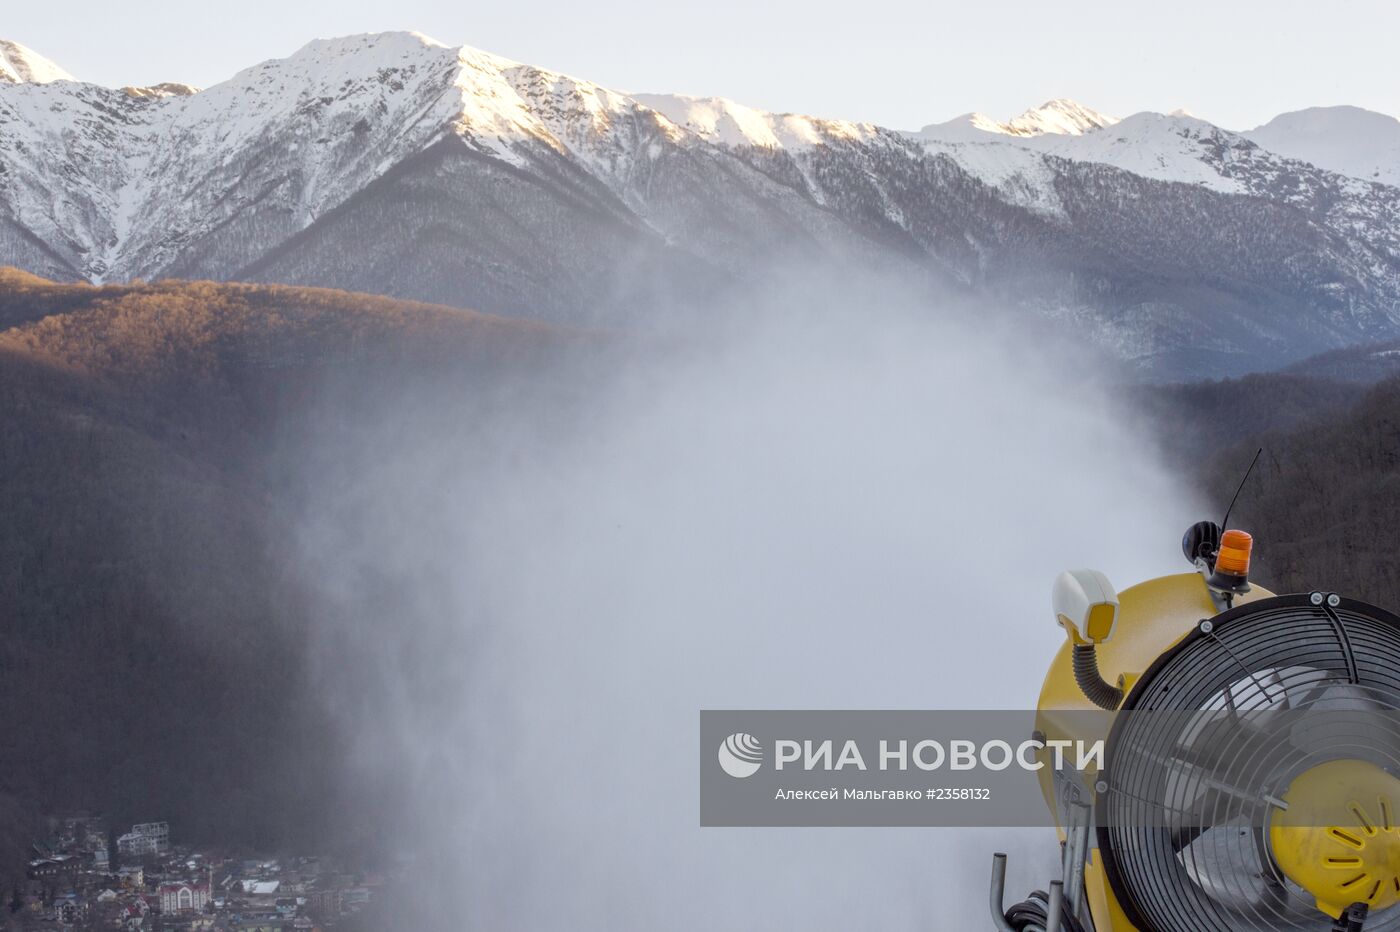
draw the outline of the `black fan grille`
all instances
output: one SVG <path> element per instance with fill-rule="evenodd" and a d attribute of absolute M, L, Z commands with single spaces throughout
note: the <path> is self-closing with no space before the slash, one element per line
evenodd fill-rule
<path fill-rule="evenodd" d="M 1377 717 L 1390 723 L 1400 705 L 1400 619 L 1381 609 L 1346 599 L 1332 606 L 1303 594 L 1250 602 L 1215 617 L 1158 660 L 1130 694 L 1109 738 L 1104 776 L 1109 789 L 1099 794 L 1097 815 L 1099 844 L 1110 882 L 1133 923 L 1146 932 L 1274 930 L 1329 930 L 1332 924 L 1314 906 L 1311 898 L 1279 872 L 1269 853 L 1265 828 L 1272 810 L 1265 791 L 1286 786 L 1292 776 L 1328 759 L 1360 757 L 1400 775 L 1400 743 L 1377 739 L 1373 730 L 1333 727 L 1300 743 L 1270 739 L 1236 741 L 1193 756 L 1187 722 L 1200 719 L 1198 709 L 1218 708 L 1248 720 L 1282 718 L 1265 714 L 1268 710 L 1302 711 L 1345 703 L 1384 711 Z M 1195 799 L 1193 807 L 1174 808 L 1173 786 L 1183 755 L 1193 761 L 1191 772 L 1225 788 Z M 1372 913 L 1366 930 L 1400 930 L 1400 906 Z"/>

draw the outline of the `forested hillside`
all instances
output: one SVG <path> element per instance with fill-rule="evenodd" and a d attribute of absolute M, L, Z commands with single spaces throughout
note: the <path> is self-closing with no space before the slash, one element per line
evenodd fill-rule
<path fill-rule="evenodd" d="M 1369 388 L 1356 403 L 1318 412 L 1290 429 L 1258 432 L 1242 431 L 1238 443 L 1211 458 L 1206 479 L 1217 500 L 1226 501 L 1257 448 L 1265 450 L 1241 497 L 1233 523 L 1255 533 L 1261 581 L 1286 592 L 1319 589 L 1360 597 L 1400 613 L 1400 525 L 1395 520 L 1400 511 L 1400 379 L 1391 379 Z"/>
<path fill-rule="evenodd" d="M 1289 373 L 1267 373 L 1225 380 L 1135 389 L 1132 399 L 1156 434 L 1166 459 L 1224 510 L 1257 450 L 1263 450 L 1258 464 L 1242 491 L 1231 524 L 1251 531 L 1256 537 L 1255 578 L 1277 591 L 1333 590 L 1400 611 L 1400 527 L 1393 518 L 1400 510 L 1400 377 L 1369 383 L 1355 380 L 1358 370 L 1344 353 L 1318 357 L 1317 369 L 1347 375 L 1346 381 Z"/>
<path fill-rule="evenodd" d="M 555 341 L 548 330 L 451 309 L 315 289 L 166 282 L 125 287 L 58 286 L 10 270 L 0 274 L 0 625 L 0 707 L 11 711 L 0 734 L 0 876 L 18 869 L 37 813 L 78 809 L 106 812 L 116 824 L 168 818 L 183 838 L 272 849 L 285 842 L 347 844 L 368 828 L 338 809 L 329 778 L 341 756 L 323 709 L 308 697 L 305 638 L 296 585 L 278 562 L 298 491 L 280 469 L 286 446 L 331 399 L 348 418 L 376 382 L 441 377 L 464 389 L 525 372 Z"/>

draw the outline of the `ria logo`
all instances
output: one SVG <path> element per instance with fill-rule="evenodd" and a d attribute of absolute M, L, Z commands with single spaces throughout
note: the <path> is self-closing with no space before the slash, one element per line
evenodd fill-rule
<path fill-rule="evenodd" d="M 742 779 L 750 776 L 756 772 L 762 764 L 763 750 L 761 743 L 752 735 L 745 733 L 735 733 L 726 738 L 719 748 L 718 759 L 723 769 L 729 776 Z"/>

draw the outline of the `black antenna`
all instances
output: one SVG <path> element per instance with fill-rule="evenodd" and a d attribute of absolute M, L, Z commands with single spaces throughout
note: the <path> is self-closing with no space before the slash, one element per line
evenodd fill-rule
<path fill-rule="evenodd" d="M 1228 519 L 1245 485 L 1260 457 L 1263 451 L 1262 447 L 1257 451 L 1241 481 L 1228 507 L 1220 526 L 1222 533 L 1228 526 Z"/>

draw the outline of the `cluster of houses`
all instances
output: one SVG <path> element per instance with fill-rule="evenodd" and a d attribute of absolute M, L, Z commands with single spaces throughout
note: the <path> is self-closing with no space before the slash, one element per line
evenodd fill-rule
<path fill-rule="evenodd" d="M 380 875 L 344 872 L 328 859 L 316 857 L 265 859 L 236 858 L 171 845 L 169 826 L 163 822 L 142 823 L 117 836 L 97 817 L 71 816 L 50 819 L 50 837 L 35 842 L 25 882 L 15 887 L 2 928 L 22 930 L 68 930 L 111 929 L 129 932 L 205 932 L 311 932 L 346 927 L 376 896 L 384 881 Z"/>

